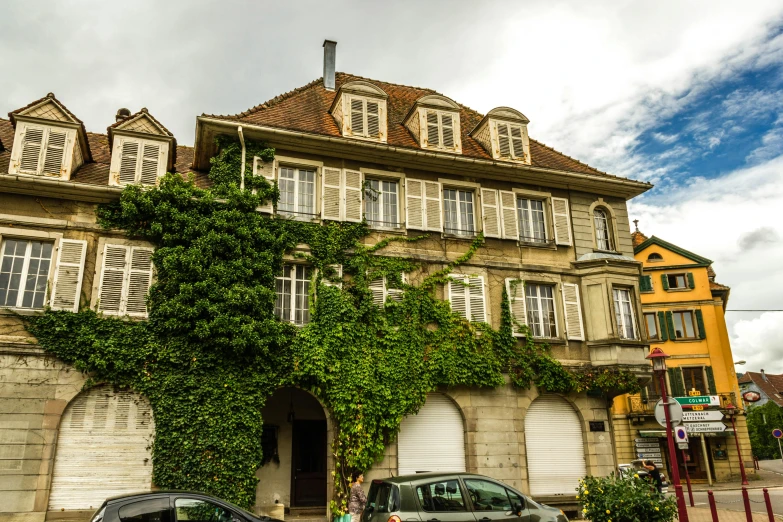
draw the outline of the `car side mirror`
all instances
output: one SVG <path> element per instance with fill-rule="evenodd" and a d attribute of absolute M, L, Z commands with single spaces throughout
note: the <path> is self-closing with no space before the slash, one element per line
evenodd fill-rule
<path fill-rule="evenodd" d="M 516 515 L 520 517 L 522 516 L 523 512 L 523 507 L 521 503 L 517 503 L 514 507 Z"/>

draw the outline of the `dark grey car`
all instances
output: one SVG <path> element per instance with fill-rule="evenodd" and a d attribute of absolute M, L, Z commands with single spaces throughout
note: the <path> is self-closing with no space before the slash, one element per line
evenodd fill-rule
<path fill-rule="evenodd" d="M 434 522 L 567 522 L 567 518 L 561 510 L 538 503 L 513 488 L 489 477 L 465 473 L 450 473 L 434 472 L 396 477 L 372 481 L 361 522 L 407 522 L 411 521 Z"/>

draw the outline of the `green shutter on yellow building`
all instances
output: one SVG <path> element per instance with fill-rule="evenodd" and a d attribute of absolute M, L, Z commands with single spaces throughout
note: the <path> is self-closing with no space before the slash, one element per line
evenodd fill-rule
<path fill-rule="evenodd" d="M 717 394 L 715 382 L 714 377 L 713 370 L 711 366 L 706 366 L 705 371 L 707 379 L 708 391 L 710 395 L 715 395 Z"/>
<path fill-rule="evenodd" d="M 666 322 L 667 330 L 668 328 L 669 339 L 676 340 L 676 338 L 672 312 L 669 311 L 665 312 Z"/>
<path fill-rule="evenodd" d="M 658 318 L 659 328 L 661 340 L 665 342 L 669 339 L 668 333 L 668 329 L 666 326 L 666 320 L 664 311 L 658 311 Z"/>
<path fill-rule="evenodd" d="M 690 289 L 694 289 L 695 287 L 695 285 L 694 276 L 692 272 L 688 272 L 687 275 L 688 285 Z"/>
<path fill-rule="evenodd" d="M 698 330 L 698 334 L 700 339 L 706 339 L 706 331 L 704 323 L 702 311 L 698 308 L 695 312 L 696 319 Z"/>
<path fill-rule="evenodd" d="M 665 290 L 669 290 L 669 287 L 668 278 L 666 274 L 661 274 L 662 286 L 663 289 Z"/>

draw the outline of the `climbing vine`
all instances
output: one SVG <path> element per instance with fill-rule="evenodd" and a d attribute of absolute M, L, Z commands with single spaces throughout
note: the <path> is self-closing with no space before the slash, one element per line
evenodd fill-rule
<path fill-rule="evenodd" d="M 367 247 L 362 241 L 369 233 L 365 224 L 334 222 L 318 224 L 265 216 L 255 210 L 263 200 L 278 198 L 277 188 L 252 173 L 252 161 L 245 164 L 245 191 L 239 189 L 241 147 L 234 140 L 220 139 L 210 172 L 211 189 L 198 188 L 193 181 L 168 173 L 156 189 L 127 186 L 118 202 L 98 207 L 98 220 L 104 227 L 124 229 L 130 237 L 145 239 L 157 245 L 153 257 L 157 275 L 148 297 L 149 320 L 137 322 L 105 317 L 87 309 L 75 313 L 51 311 L 29 320 L 29 328 L 44 348 L 89 375 L 91 380 L 132 388 L 150 398 L 156 425 L 153 447 L 153 481 L 159 487 L 205 491 L 249 508 L 254 503 L 257 480 L 255 474 L 262 461 L 262 410 L 270 394 L 283 385 L 309 390 L 326 406 L 334 423 L 335 491 L 332 509 L 335 514 L 345 509 L 350 471 L 367 469 L 382 457 L 385 447 L 394 439 L 403 418 L 421 408 L 428 392 L 444 386 L 499 387 L 507 373 L 515 386 L 526 388 L 533 384 L 553 392 L 590 391 L 634 392 L 639 386 L 631 373 L 566 369 L 528 334 L 523 343 L 512 335 L 512 318 L 504 295 L 500 329 L 463 320 L 447 303 L 434 297 L 434 287 L 449 282 L 450 270 L 470 259 L 484 242 L 479 236 L 459 259 L 409 285 L 401 275 L 422 269 L 416 260 L 382 255 L 392 242 L 420 240 L 394 236 Z M 300 258 L 314 268 L 309 324 L 299 327 L 275 319 L 275 279 L 286 257 Z M 374 302 L 369 282 L 381 276 L 401 294 L 381 307 Z M 247 143 L 247 157 L 272 161 L 275 151 L 259 143 Z M 339 285 L 332 265 L 341 264 L 348 278 Z"/>

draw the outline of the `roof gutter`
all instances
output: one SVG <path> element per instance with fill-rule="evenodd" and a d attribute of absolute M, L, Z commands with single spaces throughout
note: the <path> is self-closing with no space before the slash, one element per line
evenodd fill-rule
<path fill-rule="evenodd" d="M 415 150 L 389 145 L 314 134 L 309 134 L 277 128 L 243 123 L 245 129 L 254 130 L 278 137 L 286 141 L 302 143 L 307 140 L 323 143 L 328 150 L 336 145 L 364 148 L 367 152 L 378 151 L 401 154 L 410 159 L 428 159 L 432 161 L 447 162 L 455 164 L 467 169 L 471 167 L 496 168 L 502 168 L 510 174 L 523 171 L 546 174 L 564 177 L 577 181 L 592 183 L 602 183 L 609 184 L 617 188 L 619 192 L 629 199 L 652 188 L 653 184 L 621 178 L 606 178 L 568 171 L 531 166 L 522 166 L 499 161 L 465 157 L 429 151 Z M 236 129 L 237 123 L 229 121 L 200 116 L 197 120 L 197 131 L 201 123 L 209 124 L 232 129 Z M 200 139 L 197 132 L 195 147 L 194 165 L 198 168 Z"/>
<path fill-rule="evenodd" d="M 57 179 L 49 179 L 45 177 L 0 173 L 0 191 L 21 194 L 69 199 L 90 202 L 108 202 L 118 200 L 122 191 L 121 187 L 102 185 L 95 185 Z"/>

